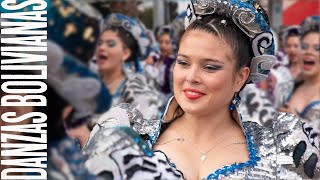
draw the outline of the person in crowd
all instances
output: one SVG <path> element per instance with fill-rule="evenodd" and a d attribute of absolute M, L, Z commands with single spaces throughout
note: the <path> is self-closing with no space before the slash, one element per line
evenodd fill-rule
<path fill-rule="evenodd" d="M 286 60 L 288 64 L 287 65 L 290 71 L 292 78 L 292 79 L 296 79 L 299 75 L 301 73 L 301 69 L 300 50 L 300 27 L 298 26 L 290 26 L 284 30 L 283 38 L 285 43 L 284 52 L 285 50 L 287 60 Z"/>
<path fill-rule="evenodd" d="M 285 45 L 284 40 L 284 32 L 286 28 L 285 26 L 280 26 L 278 31 L 277 32 L 273 31 L 273 32 L 275 39 L 275 55 L 277 59 L 277 64 L 285 65 L 289 62 L 287 62 L 286 54 L 284 49 Z"/>
<path fill-rule="evenodd" d="M 300 47 L 300 26 L 290 26 L 283 30 L 282 37 L 284 41 L 284 51 L 286 54 L 283 59 L 283 61 L 279 62 L 271 69 L 271 73 L 267 80 L 260 84 L 259 88 L 260 87 L 265 90 L 268 94 L 268 98 L 273 102 L 273 106 L 278 109 L 284 105 L 285 101 L 283 95 L 290 90 L 293 86 L 295 81 L 299 81 L 301 77 L 302 62 L 300 56 L 301 52 Z"/>
<path fill-rule="evenodd" d="M 97 66 L 99 76 L 110 93 L 111 97 L 111 105 L 113 106 L 120 103 L 129 103 L 140 110 L 146 118 L 153 119 L 157 119 L 159 115 L 159 110 L 160 104 L 159 97 L 159 93 L 152 85 L 151 81 L 144 77 L 141 73 L 142 71 L 140 63 L 140 59 L 147 53 L 148 40 L 144 33 L 144 28 L 135 19 L 127 17 L 121 14 L 111 14 L 103 20 L 101 27 L 101 33 L 97 43 L 95 54 L 95 62 Z M 66 123 L 66 127 L 68 131 L 69 136 L 80 141 L 80 147 L 84 146 L 89 136 L 90 128 L 94 125 L 96 120 L 101 114 L 96 113 L 95 116 L 90 116 L 90 122 L 84 121 L 76 121 L 76 123 Z M 109 109 L 105 109 L 106 112 Z"/>
<path fill-rule="evenodd" d="M 101 29 L 102 29 L 100 36 L 98 40 L 95 55 L 99 75 L 112 95 L 112 104 L 115 105 L 124 102 L 129 103 L 136 107 L 148 118 L 157 118 L 159 114 L 159 93 L 148 78 L 145 78 L 142 74 L 142 68 L 140 61 L 146 57 L 147 57 L 150 43 L 148 38 L 145 33 L 145 28 L 140 24 L 142 23 L 137 21 L 133 18 L 130 18 L 121 14 L 111 14 L 103 21 Z"/>
<path fill-rule="evenodd" d="M 94 175 L 90 174 L 84 166 L 84 157 L 82 153 L 79 144 L 84 144 L 88 140 L 85 135 L 90 133 L 90 123 L 95 116 L 103 113 L 110 108 L 112 98 L 108 90 L 104 85 L 100 78 L 94 73 L 89 70 L 84 63 L 62 50 L 62 47 L 48 39 L 48 77 L 46 81 L 48 85 L 48 89 L 45 94 L 48 103 L 46 107 L 36 107 L 36 111 L 44 112 L 48 117 L 48 179 L 95 179 Z"/>
<path fill-rule="evenodd" d="M 145 73 L 147 77 L 151 77 L 156 82 L 157 86 L 160 90 L 161 94 L 165 100 L 165 103 L 172 95 L 172 66 L 174 61 L 176 57 L 176 41 L 174 37 L 174 31 L 171 26 L 172 25 L 163 25 L 158 28 L 156 36 L 157 41 L 158 41 L 160 53 L 158 56 L 153 56 L 153 58 L 148 58 L 146 62 L 145 69 Z"/>
<path fill-rule="evenodd" d="M 294 113 L 302 119 L 312 123 L 316 128 L 319 134 L 320 130 L 320 66 L 320 16 L 312 16 L 303 21 L 301 26 L 302 32 L 301 36 L 302 66 L 302 79 L 296 82 L 294 86 L 287 96 L 287 102 L 284 107 L 280 108 L 280 111 L 284 111 Z"/>
<path fill-rule="evenodd" d="M 240 102 L 239 93 L 247 83 L 256 83 L 264 80 L 275 62 L 273 38 L 270 28 L 267 14 L 256 2 L 239 0 L 192 1 L 188 4 L 186 22 L 186 31 L 181 40 L 177 57 L 173 70 L 174 95 L 169 101 L 162 119 L 157 121 L 145 119 L 139 111 L 128 104 L 121 104 L 113 108 L 101 117 L 91 133 L 87 145 L 82 149 L 87 159 L 85 165 L 92 173 L 102 178 L 129 179 L 258 179 L 292 179 L 319 178 L 319 140 L 310 127 L 304 124 L 292 114 L 280 113 L 275 117 L 271 128 L 262 127 L 253 122 L 245 122 L 237 108 Z M 310 44 L 309 49 L 316 47 Z M 311 61 L 311 55 L 306 60 Z"/>

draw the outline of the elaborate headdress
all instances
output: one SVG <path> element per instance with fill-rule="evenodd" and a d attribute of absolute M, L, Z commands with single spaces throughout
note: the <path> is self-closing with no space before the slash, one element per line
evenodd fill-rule
<path fill-rule="evenodd" d="M 167 24 L 169 25 L 164 25 L 160 26 L 157 32 L 156 36 L 158 37 L 164 33 L 168 33 L 172 39 L 174 35 L 174 31 L 172 27 L 170 26 L 172 25 Z"/>
<path fill-rule="evenodd" d="M 156 37 L 159 38 L 160 38 L 160 36 L 164 34 L 168 34 L 170 37 L 171 43 L 173 47 L 174 52 L 177 48 L 177 38 L 176 33 L 174 28 L 171 22 L 171 24 L 168 24 L 159 26 L 159 27 L 156 33 Z"/>
<path fill-rule="evenodd" d="M 288 36 L 292 35 L 299 36 L 300 36 L 301 33 L 300 26 L 296 25 L 292 25 L 294 26 L 290 26 L 288 27 L 283 30 L 283 34 L 282 36 L 283 40 L 287 40 Z"/>
<path fill-rule="evenodd" d="M 257 3 L 252 0 L 191 0 L 191 3 L 188 4 L 187 11 L 187 15 L 185 19 L 185 28 L 187 28 L 191 23 L 197 19 L 201 20 L 202 16 L 206 16 L 212 14 L 216 14 L 224 16 L 229 19 L 233 21 L 235 25 L 239 27 L 242 31 L 244 33 L 250 38 L 251 42 L 252 49 L 254 56 L 251 61 L 250 68 L 251 72 L 249 77 L 247 83 L 257 83 L 263 81 L 267 77 L 270 70 L 275 63 L 276 59 L 274 55 L 274 42 L 273 35 L 270 28 L 269 21 L 268 17 L 264 9 Z"/>
<path fill-rule="evenodd" d="M 146 33 L 146 29 L 142 23 L 133 18 L 128 17 L 122 14 L 116 13 L 115 13 L 106 17 L 101 23 L 100 29 L 101 27 L 101 33 L 105 28 L 112 27 L 120 27 L 130 33 L 137 42 L 139 47 L 138 55 L 140 59 L 135 60 L 138 62 L 141 59 L 143 59 L 147 57 L 151 48 L 150 46 L 151 44 Z"/>
<path fill-rule="evenodd" d="M 316 31 L 320 33 L 320 16 L 310 16 L 306 18 L 306 19 L 302 21 L 301 26 L 301 33 L 304 34 L 308 32 L 314 30 L 312 31 Z"/>

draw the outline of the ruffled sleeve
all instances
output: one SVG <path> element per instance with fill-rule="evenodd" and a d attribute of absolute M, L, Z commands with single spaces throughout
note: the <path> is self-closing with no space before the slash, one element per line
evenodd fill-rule
<path fill-rule="evenodd" d="M 87 160 L 86 160 L 85 165 L 89 172 L 100 178 L 107 179 L 182 179 L 183 177 L 181 173 L 170 166 L 165 156 L 154 153 L 152 149 L 142 137 L 148 137 L 154 134 L 159 125 L 160 121 L 148 120 L 143 119 L 142 113 L 128 104 L 120 104 L 111 109 L 100 118 L 91 133 L 87 143 L 83 149 L 83 152 Z"/>
<path fill-rule="evenodd" d="M 319 138 L 315 132 L 313 131 L 312 127 L 305 123 L 303 123 L 297 118 L 294 115 L 286 113 L 279 113 L 279 114 L 273 124 L 273 132 L 276 145 L 277 153 L 276 159 L 278 176 L 279 179 L 295 179 L 295 177 L 301 177 L 304 179 L 320 179 L 320 175 L 319 171 L 320 167 L 319 158 Z"/>
<path fill-rule="evenodd" d="M 135 74 L 131 73 L 133 74 L 128 75 L 123 89 L 121 93 L 122 100 L 120 101 L 127 103 L 128 103 L 137 108 L 143 115 L 145 119 L 158 119 L 160 112 L 160 107 L 161 107 L 163 103 L 159 97 L 160 97 L 160 93 L 154 86 L 151 81 L 140 74 Z"/>

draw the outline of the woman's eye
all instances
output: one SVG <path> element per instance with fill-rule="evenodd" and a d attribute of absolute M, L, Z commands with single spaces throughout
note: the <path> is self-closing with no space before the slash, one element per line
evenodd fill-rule
<path fill-rule="evenodd" d="M 184 66 L 190 65 L 189 64 L 189 63 L 185 61 L 181 60 L 176 60 L 177 64 Z"/>
<path fill-rule="evenodd" d="M 315 45 L 314 48 L 316 51 L 320 51 L 320 45 Z"/>
<path fill-rule="evenodd" d="M 116 42 L 114 40 L 111 40 L 107 41 L 107 43 L 109 47 L 113 47 L 116 46 Z"/>
<path fill-rule="evenodd" d="M 204 69 L 211 71 L 213 71 L 218 70 L 222 68 L 221 66 L 211 65 L 206 65 L 205 64 Z"/>

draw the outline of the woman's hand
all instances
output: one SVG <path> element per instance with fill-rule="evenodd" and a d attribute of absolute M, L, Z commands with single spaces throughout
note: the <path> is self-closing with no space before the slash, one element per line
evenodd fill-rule
<path fill-rule="evenodd" d="M 152 52 L 147 58 L 145 61 L 145 64 L 153 65 L 155 63 L 154 58 Z"/>

